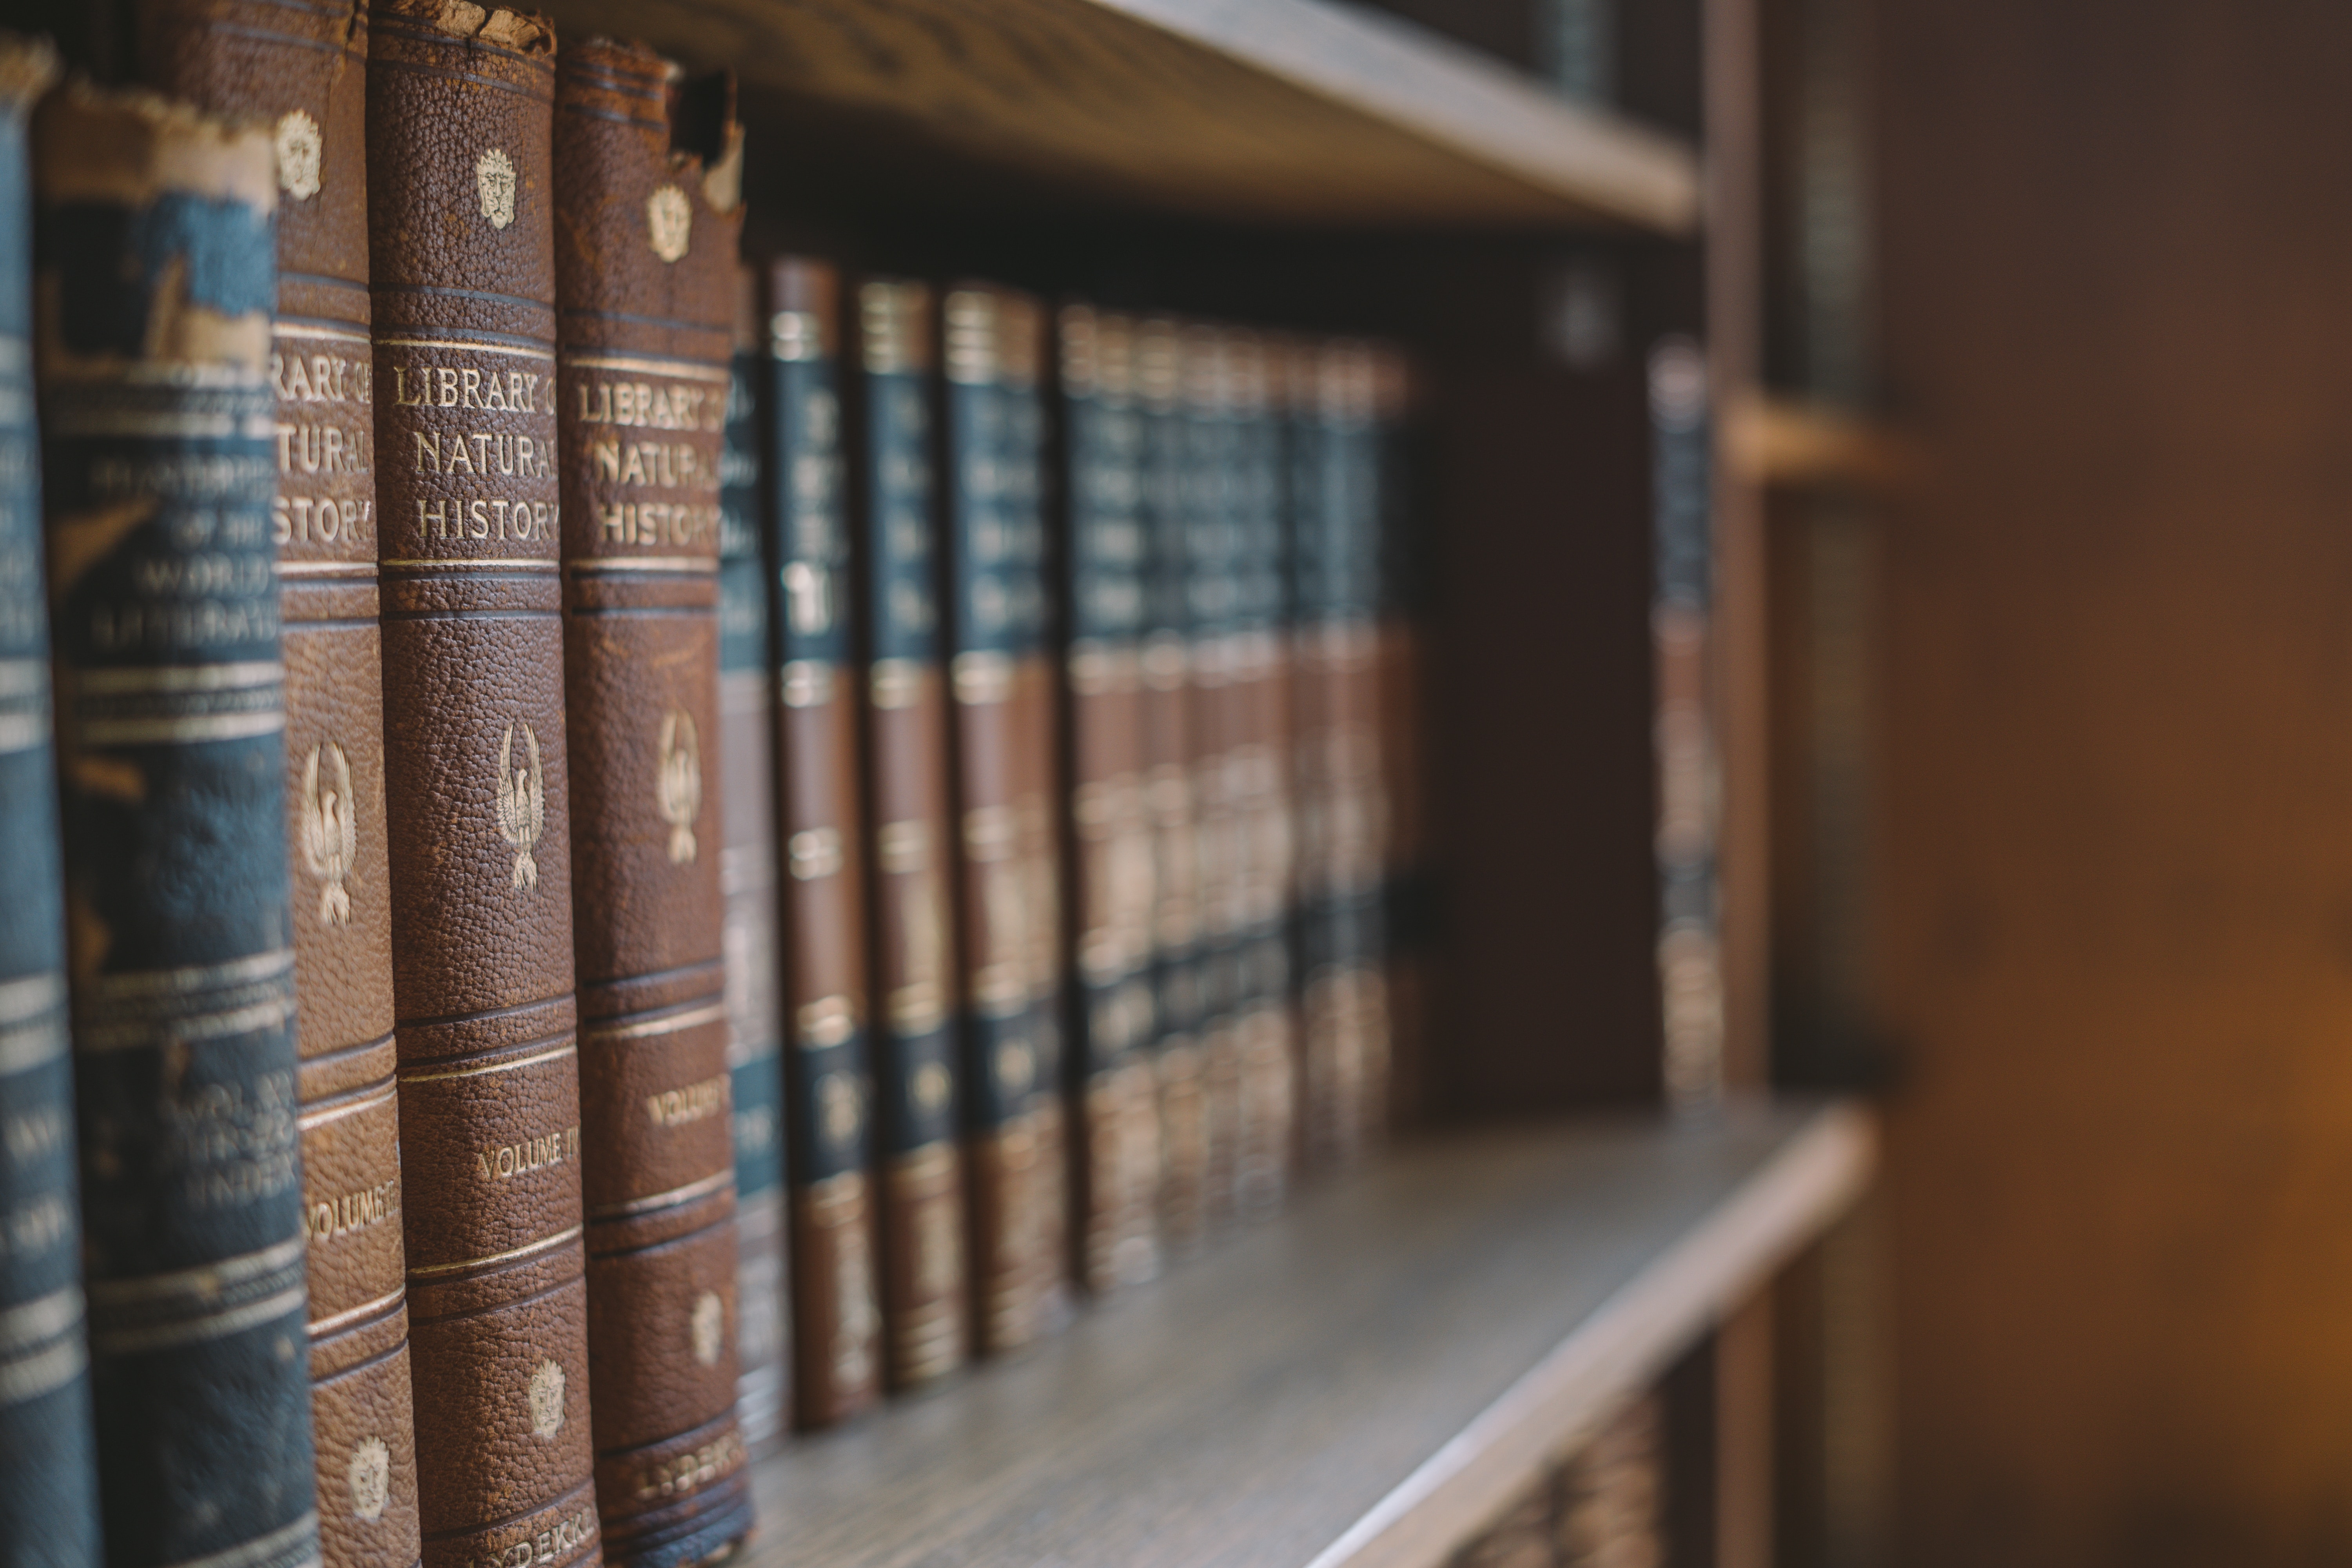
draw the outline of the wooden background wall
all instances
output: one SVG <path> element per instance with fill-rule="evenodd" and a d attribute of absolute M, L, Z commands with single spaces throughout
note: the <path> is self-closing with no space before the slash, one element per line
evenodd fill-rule
<path fill-rule="evenodd" d="M 1882 1012 L 1909 1062 L 1891 1134 L 1899 1363 L 1901 1556 L 1906 1568 L 2352 1563 L 2352 9 L 2335 0 L 1882 0 L 1877 44 L 1886 366 L 1895 409 L 1929 446 L 1934 477 L 1886 525 L 1883 642 Z"/>

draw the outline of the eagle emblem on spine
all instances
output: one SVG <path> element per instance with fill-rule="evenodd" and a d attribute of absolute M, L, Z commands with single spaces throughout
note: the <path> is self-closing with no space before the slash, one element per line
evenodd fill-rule
<path fill-rule="evenodd" d="M 331 739 L 314 746 L 309 756 L 299 806 L 302 847 L 308 868 L 322 882 L 319 913 L 320 923 L 331 927 L 349 924 L 352 905 L 344 883 L 355 861 L 357 831 L 351 772 L 346 752 Z M 326 787 L 320 787 L 321 755 L 329 762 L 332 773 Z"/>
<path fill-rule="evenodd" d="M 531 852 L 544 832 L 544 786 L 540 745 L 529 722 L 520 725 L 529 756 L 529 770 L 514 768 L 512 755 L 516 725 L 509 723 L 504 734 L 499 759 L 498 797 L 499 822 L 503 839 L 517 851 L 510 884 L 516 889 L 536 887 L 539 872 Z"/>
<path fill-rule="evenodd" d="M 656 788 L 660 815 L 670 826 L 667 851 L 672 863 L 684 866 L 697 859 L 698 846 L 692 826 L 703 803 L 698 731 L 692 716 L 681 709 L 672 709 L 664 718 L 659 737 Z"/>

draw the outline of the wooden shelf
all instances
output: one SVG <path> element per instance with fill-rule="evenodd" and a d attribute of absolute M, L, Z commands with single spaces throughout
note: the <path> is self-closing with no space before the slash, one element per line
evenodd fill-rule
<path fill-rule="evenodd" d="M 1365 225 L 1476 225 L 1539 227 L 1601 222 L 1678 234 L 1694 229 L 1700 207 L 1697 161 L 1687 144 L 1615 115 L 1572 106 L 1519 75 L 1403 22 L 1318 0 L 552 0 L 560 31 L 611 31 L 645 38 L 690 64 L 732 66 L 749 89 L 837 116 L 834 152 L 855 158 L 862 142 L 904 137 L 941 154 L 1134 205 L 1258 222 Z"/>
<path fill-rule="evenodd" d="M 1877 492 L 1896 491 L 1909 485 L 1918 471 L 1921 458 L 1910 441 L 1875 420 L 1833 405 L 1775 395 L 1752 394 L 1731 403 L 1723 437 L 1727 458 L 1745 479 L 1768 487 L 1796 489 L 1837 487 Z"/>
<path fill-rule="evenodd" d="M 761 1467 L 755 1484 L 764 1525 L 747 1559 L 761 1568 L 1007 1568 L 1037 1563 L 1119 1563 L 1125 1568 L 1425 1568 L 1474 1531 L 1851 1203 L 1872 1177 L 1875 1133 L 1870 1113 L 1846 1104 L 1739 1107 L 1704 1125 L 1628 1119 L 1465 1132 L 1402 1148 L 1361 1173 L 1307 1193 L 1290 1213 L 1147 1287 L 1099 1304 L 1053 1342 L 841 1432 L 802 1441 Z"/>

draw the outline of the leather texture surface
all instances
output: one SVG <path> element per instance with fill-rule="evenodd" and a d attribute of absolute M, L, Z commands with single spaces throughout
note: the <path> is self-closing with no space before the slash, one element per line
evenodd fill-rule
<path fill-rule="evenodd" d="M 748 1454 L 736 1424 L 737 1252 L 720 871 L 723 853 L 719 669 L 719 475 L 729 388 L 740 228 L 740 138 L 728 82 L 674 83 L 667 64 L 644 46 L 592 38 L 571 41 L 557 56 L 554 158 L 566 692 L 572 768 L 574 928 L 583 1021 L 581 1064 L 596 1485 L 608 1560 L 657 1567 L 704 1561 L 750 1531 Z"/>
<path fill-rule="evenodd" d="M 807 258 L 780 258 L 766 268 L 770 365 L 767 385 L 769 545 L 779 592 L 772 605 L 776 647 L 787 1032 L 785 1076 L 792 1223 L 796 1416 L 802 1426 L 825 1426 L 871 1405 L 879 1384 L 879 1314 L 876 1300 L 872 1194 L 866 1173 L 871 1152 L 871 1083 L 866 1053 L 866 959 L 852 630 L 838 351 L 840 289 L 831 267 Z"/>
<path fill-rule="evenodd" d="M 48 619 L 44 580 L 32 359 L 32 186 L 27 120 L 33 101 L 56 77 L 56 56 L 46 45 L 0 35 L 0 864 L 10 868 L 10 897 L 0 902 L 0 1213 L 13 1217 L 0 1261 L 0 1561 L 47 1568 L 87 1568 L 99 1561 L 98 1510 L 74 1171 L 74 1099 L 68 1026 L 65 919 L 50 693 Z"/>
<path fill-rule="evenodd" d="M 283 826 L 284 681 L 270 533 L 272 398 L 268 380 L 276 183 L 270 137 L 141 93 L 108 93 L 76 83 L 49 95 L 36 115 L 37 366 L 56 678 L 91 1365 L 107 1560 L 128 1568 L 229 1554 L 254 1568 L 298 1568 L 319 1552 L 307 1360 L 291 943 Z"/>
<path fill-rule="evenodd" d="M 145 0 L 140 17 L 141 73 L 149 83 L 218 113 L 264 120 L 272 127 L 278 190 L 278 304 L 269 359 L 278 490 L 274 522 L 285 626 L 288 857 L 294 882 L 293 930 L 320 1546 L 328 1568 L 406 1568 L 421 1555 L 407 1356 L 384 789 L 365 184 L 366 16 L 352 0 Z"/>
<path fill-rule="evenodd" d="M 1206 1223 L 1213 1232 L 1234 1218 L 1241 1114 L 1241 1062 L 1236 1003 L 1238 999 L 1242 826 L 1230 758 L 1241 737 L 1242 697 L 1234 679 L 1239 644 L 1242 550 L 1239 535 L 1244 507 L 1241 424 L 1233 399 L 1230 333 L 1217 327 L 1193 323 L 1182 329 L 1183 494 L 1191 753 L 1189 767 L 1194 810 L 1196 940 L 1194 963 L 1201 998 L 1195 1037 L 1200 1054 L 1205 1143 L 1202 1194 Z"/>
<path fill-rule="evenodd" d="M 1385 977 L 1381 969 L 1381 859 L 1386 811 L 1380 761 L 1375 622 L 1381 489 L 1376 359 L 1365 344 L 1334 341 L 1317 349 L 1309 416 L 1294 433 L 1309 453 L 1297 497 L 1296 759 L 1302 900 L 1300 963 L 1304 1151 L 1312 1164 L 1342 1164 L 1358 1157 L 1384 1123 L 1389 1014 Z"/>
<path fill-rule="evenodd" d="M 1276 376 L 1287 376 L 1286 344 L 1248 331 L 1225 334 L 1223 401 L 1232 426 L 1229 441 L 1234 463 L 1225 498 L 1234 542 L 1233 614 L 1227 666 L 1233 729 L 1223 763 L 1234 826 L 1233 1014 L 1239 1089 L 1234 1143 L 1234 1204 L 1243 1218 L 1265 1217 L 1278 1208 L 1286 1191 L 1296 1136 L 1296 1038 L 1289 952 L 1293 875 L 1288 780 L 1290 681 L 1285 521 L 1285 447 Z"/>
<path fill-rule="evenodd" d="M 971 1192 L 971 1256 L 978 1347 L 989 1353 L 1013 1349 L 1043 1333 L 1067 1309 L 1067 1178 L 1059 1066 L 1059 891 L 1053 726 L 1056 677 L 1046 651 L 1040 368 L 1044 325 L 1035 300 L 1012 290 L 976 283 L 954 288 L 943 301 L 948 498 L 946 602 L 966 1041 L 965 1087 Z"/>
<path fill-rule="evenodd" d="M 940 505 L 933 458 L 936 311 L 930 289 L 920 282 L 870 279 L 858 285 L 855 338 L 860 366 L 855 394 L 860 463 L 854 489 L 863 607 L 864 731 L 874 963 L 872 1006 L 877 1132 L 883 1153 L 879 1218 L 886 1370 L 893 1388 L 915 1387 L 962 1366 L 970 1352 L 963 1177 L 958 1142 L 961 1062 L 954 933 L 949 912 L 950 827 L 938 588 Z"/>
<path fill-rule="evenodd" d="M 550 1568 L 602 1560 L 593 1477 L 566 732 L 559 571 L 551 129 L 554 37 L 539 18 L 431 0 L 395 0 L 371 9 L 367 160 L 393 941 L 405 1238 L 424 1556 L 430 1568 L 524 1560 Z"/>
<path fill-rule="evenodd" d="M 775 702 L 768 583 L 770 567 L 761 521 L 761 444 L 758 386 L 765 363 L 755 272 L 739 264 L 720 479 L 720 808 L 723 841 L 720 864 L 739 1244 L 738 1415 L 745 1443 L 755 1458 L 780 1447 L 788 1422 L 790 1373 L 783 1208 L 782 1026 L 776 820 Z"/>
<path fill-rule="evenodd" d="M 1072 1015 L 1074 1083 L 1082 1112 L 1080 1267 L 1087 1288 L 1098 1293 L 1152 1278 L 1159 1270 L 1160 1138 L 1149 1069 L 1140 1064 L 1154 1030 L 1151 971 L 1155 897 L 1152 828 L 1145 800 L 1147 753 L 1141 653 L 1145 618 L 1144 414 L 1137 398 L 1134 325 L 1125 317 L 1072 304 L 1059 312 L 1057 339 L 1064 453 L 1068 481 L 1062 553 L 1068 633 L 1062 670 L 1070 759 L 1071 969 L 1079 992 Z"/>
<path fill-rule="evenodd" d="M 1144 626 L 1139 654 L 1145 806 L 1151 830 L 1154 900 L 1151 969 L 1154 1006 L 1150 1053 L 1158 1103 L 1160 1160 L 1158 1214 L 1162 1253 L 1181 1257 L 1197 1252 L 1206 1237 L 1207 1123 L 1199 1046 L 1198 889 L 1190 661 L 1185 423 L 1181 408 L 1183 339 L 1172 320 L 1153 317 L 1138 321 L 1134 346 L 1136 393 L 1142 417 L 1140 507 L 1146 561 L 1143 568 Z"/>

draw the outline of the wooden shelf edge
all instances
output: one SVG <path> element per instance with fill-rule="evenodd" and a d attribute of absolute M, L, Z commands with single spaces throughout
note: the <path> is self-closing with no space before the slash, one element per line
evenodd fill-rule
<path fill-rule="evenodd" d="M 812 5 L 791 0 L 543 0 L 565 36 L 606 31 L 641 37 L 686 63 L 727 67 L 793 122 L 754 149 L 753 163 L 793 157 L 866 168 L 866 177 L 887 186 L 929 162 L 1001 177 L 1049 201 L 1299 226 L 1560 228 L 1598 224 L 1687 235 L 1699 224 L 1702 182 L 1696 153 L 1685 140 L 1620 115 L 1570 104 L 1529 78 L 1406 23 L 1320 0 L 901 0 L 887 6 Z M 940 185 L 913 178 L 910 200 L 939 200 Z M 771 188 L 792 189 L 789 171 Z"/>
<path fill-rule="evenodd" d="M 1905 490 L 1915 482 L 1924 464 L 1921 455 L 1910 439 L 1872 418 L 1830 405 L 1752 391 L 1730 401 L 1722 435 L 1724 458 L 1739 477 L 1761 487 L 1793 489 L 1840 487 L 1883 493 Z"/>
<path fill-rule="evenodd" d="M 1688 235 L 1699 226 L 1702 184 L 1696 153 L 1675 138 L 1614 113 L 1577 105 L 1545 90 L 1534 81 L 1420 27 L 1378 13 L 1341 9 L 1324 0 L 1087 0 L 1213 50 L 1362 114 L 1415 132 L 1478 163 L 1504 171 L 1595 216 L 1671 235 Z"/>
<path fill-rule="evenodd" d="M 1705 1120 L 1621 1115 L 1569 1123 L 1468 1129 L 1406 1145 L 1349 1177 L 1316 1184 L 1286 1216 L 1235 1233 L 1218 1251 L 1089 1310 L 1056 1339 L 761 1462 L 753 1481 L 766 1531 L 741 1561 L 750 1568 L 1015 1568 L 1039 1562 L 1117 1562 L 1136 1568 L 1423 1568 L 1444 1560 L 1845 1210 L 1873 1178 L 1877 1134 L 1871 1111 L 1848 1102 L 1752 1100 Z"/>
<path fill-rule="evenodd" d="M 1866 1190 L 1875 1172 L 1877 1151 L 1876 1118 L 1858 1103 L 1838 1102 L 1819 1110 L 1803 1131 L 1735 1196 L 1655 1260 L 1309 1564 L 1309 1568 L 1426 1568 L 1456 1545 L 1455 1521 L 1496 1517 L 1627 1398 L 1647 1386 L 1696 1336 L 1737 1306 Z"/>

